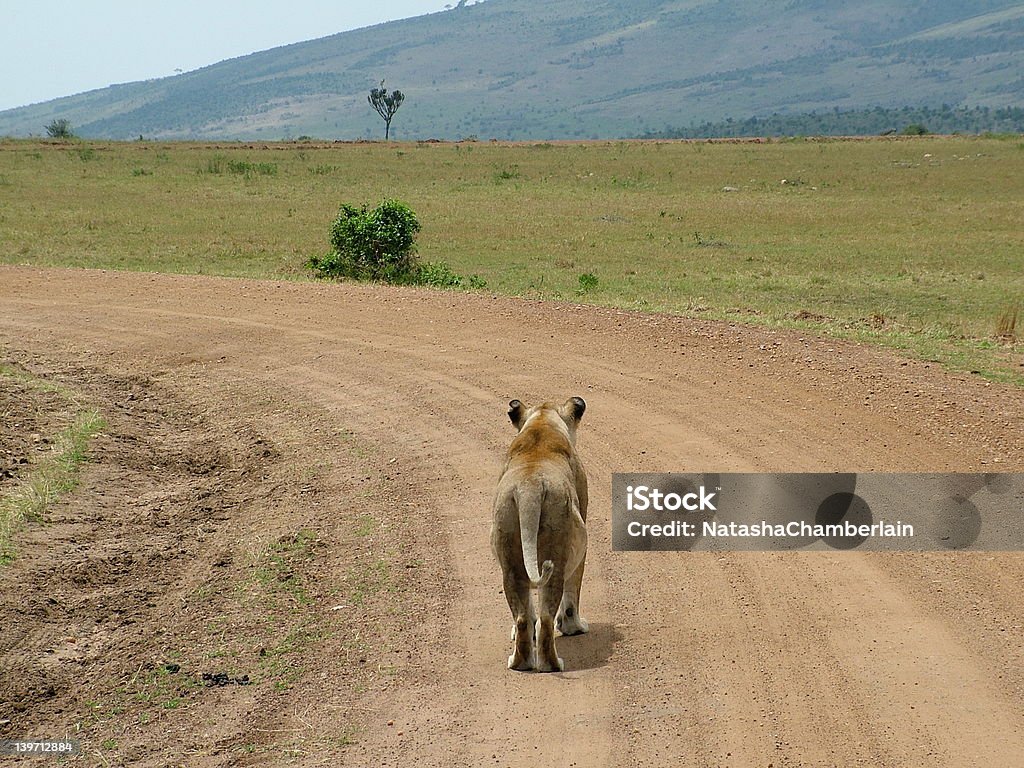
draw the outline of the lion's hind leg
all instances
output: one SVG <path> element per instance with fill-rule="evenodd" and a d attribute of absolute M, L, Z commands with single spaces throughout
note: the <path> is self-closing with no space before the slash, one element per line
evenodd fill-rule
<path fill-rule="evenodd" d="M 561 569 L 556 566 L 556 570 L 547 584 L 540 586 L 538 590 L 538 613 L 536 637 L 536 669 L 541 672 L 559 672 L 564 670 L 564 661 L 558 657 L 555 645 L 554 616 L 561 599 L 564 578 Z"/>
<path fill-rule="evenodd" d="M 513 652 L 508 659 L 508 668 L 517 671 L 529 671 L 535 667 L 534 628 L 536 618 L 530 595 L 530 582 L 524 571 L 520 574 L 511 569 L 504 576 L 504 590 L 513 618 L 513 628 L 512 632 Z"/>
<path fill-rule="evenodd" d="M 581 562 L 578 567 L 570 577 L 566 579 L 565 586 L 556 618 L 556 628 L 564 635 L 575 635 L 589 632 L 589 625 L 579 612 L 579 605 L 580 593 L 585 563 Z"/>
<path fill-rule="evenodd" d="M 564 635 L 575 635 L 589 632 L 588 622 L 580 615 L 579 608 L 580 594 L 585 565 L 587 542 L 586 528 L 577 508 L 571 517 L 573 521 L 572 534 L 572 546 L 570 547 L 569 574 L 565 580 L 564 588 L 555 622 L 558 630 Z"/>

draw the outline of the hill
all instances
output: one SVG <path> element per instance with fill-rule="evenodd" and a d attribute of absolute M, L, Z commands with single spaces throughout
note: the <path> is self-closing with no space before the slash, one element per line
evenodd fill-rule
<path fill-rule="evenodd" d="M 767 4 L 754 0 L 489 0 L 481 3 L 334 35 L 238 58 L 170 78 L 119 85 L 0 113 L 0 135 L 38 135 L 52 118 L 68 118 L 82 137 L 291 139 L 302 135 L 348 139 L 379 136 L 382 124 L 366 103 L 366 92 L 382 79 L 408 96 L 392 127 L 397 138 L 599 138 L 642 135 L 670 127 L 771 115 L 903 106 L 1023 107 L 1024 96 L 1024 2 L 1007 0 L 866 0 L 856 5 L 837 0 L 789 0 Z"/>

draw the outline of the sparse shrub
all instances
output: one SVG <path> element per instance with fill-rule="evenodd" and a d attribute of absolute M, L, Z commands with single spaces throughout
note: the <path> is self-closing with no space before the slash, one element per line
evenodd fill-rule
<path fill-rule="evenodd" d="M 415 265 L 410 276 L 412 283 L 442 288 L 462 287 L 464 279 L 456 273 L 444 262 L 427 262 Z"/>
<path fill-rule="evenodd" d="M 249 179 L 254 175 L 277 175 L 278 168 L 276 163 L 255 163 L 243 160 L 227 160 L 227 168 L 231 173 L 244 176 Z"/>
<path fill-rule="evenodd" d="M 582 294 L 586 293 L 598 286 L 599 280 L 597 276 L 591 273 L 583 273 L 578 276 L 578 286 L 577 293 Z"/>
<path fill-rule="evenodd" d="M 223 173 L 224 171 L 227 160 L 223 155 L 215 155 L 207 160 L 206 173 L 217 175 Z"/>
<path fill-rule="evenodd" d="M 903 128 L 900 135 L 910 136 L 919 135 L 926 135 L 930 133 L 928 129 L 924 125 L 916 123 L 912 123 Z"/>
<path fill-rule="evenodd" d="M 495 174 L 495 181 L 500 184 L 501 181 L 518 179 L 520 176 L 518 165 L 512 165 L 511 167 L 502 169 Z"/>
<path fill-rule="evenodd" d="M 472 275 L 467 278 L 455 272 L 444 262 L 417 263 L 411 273 L 408 280 L 402 283 L 428 286 L 439 288 L 456 288 L 479 289 L 486 286 L 486 281 L 477 275 Z"/>
<path fill-rule="evenodd" d="M 255 163 L 244 160 L 236 160 L 230 159 L 223 155 L 218 154 L 208 159 L 205 172 L 210 174 L 217 175 L 227 172 L 238 175 L 244 175 L 247 179 L 257 175 L 265 175 L 272 176 L 278 174 L 278 167 L 276 163 Z"/>
<path fill-rule="evenodd" d="M 698 231 L 693 232 L 693 238 L 694 242 L 697 247 L 722 247 L 725 243 L 715 238 L 715 236 L 702 233 Z"/>
<path fill-rule="evenodd" d="M 1015 343 L 1017 339 L 1017 324 L 1019 312 L 1019 307 L 1015 306 L 1009 306 L 1002 314 L 997 321 L 996 336 L 1000 339 L 1010 343 Z"/>
<path fill-rule="evenodd" d="M 72 126 L 69 120 L 62 118 L 60 119 L 55 119 L 45 126 L 46 131 L 48 136 L 52 138 L 63 139 L 69 139 L 74 137 Z"/>

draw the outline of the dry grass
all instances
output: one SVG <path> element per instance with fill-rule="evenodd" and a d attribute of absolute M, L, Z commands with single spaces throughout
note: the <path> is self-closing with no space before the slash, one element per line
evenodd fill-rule
<path fill-rule="evenodd" d="M 41 519 L 49 506 L 77 486 L 80 468 L 86 457 L 86 450 L 89 440 L 104 427 L 104 421 L 97 411 L 91 409 L 80 412 L 73 423 L 61 432 L 55 440 L 52 452 L 34 467 L 26 479 L 10 493 L 0 498 L 0 566 L 9 562 L 15 557 L 15 549 L 12 543 L 12 535 L 24 521 L 37 521 Z"/>
<path fill-rule="evenodd" d="M 1019 312 L 1019 307 L 1014 306 L 1006 309 L 999 318 L 997 323 L 996 336 L 1002 341 L 1011 344 L 1015 344 L 1018 339 L 1016 331 Z"/>
<path fill-rule="evenodd" d="M 5 204 L 0 213 L 0 262 L 305 279 L 304 261 L 328 250 L 327 232 L 341 202 L 378 202 L 387 195 L 409 203 L 423 225 L 418 248 L 424 261 L 445 261 L 460 275 L 479 274 L 493 291 L 788 327 L 878 343 L 995 378 L 1024 381 L 1022 355 L 992 339 L 992 307 L 1018 306 L 1024 293 L 1023 242 L 1017 200 L 1024 198 L 1024 143 L 1018 138 L 926 137 L 859 141 L 777 141 L 769 143 L 608 142 L 551 144 L 432 143 L 278 144 L 119 143 L 57 144 L 0 140 L 0 175 L 5 181 Z"/>

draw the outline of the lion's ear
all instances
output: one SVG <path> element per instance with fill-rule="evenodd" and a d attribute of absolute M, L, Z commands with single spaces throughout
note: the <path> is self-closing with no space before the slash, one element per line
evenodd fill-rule
<path fill-rule="evenodd" d="M 522 420 L 526 409 L 522 403 L 517 399 L 510 400 L 508 415 L 511 422 L 517 429 L 521 429 Z"/>
<path fill-rule="evenodd" d="M 566 401 L 562 409 L 563 413 L 572 417 L 574 421 L 578 422 L 581 420 L 586 408 L 586 403 L 581 397 L 575 396 Z"/>

